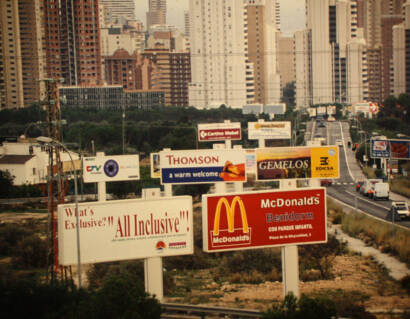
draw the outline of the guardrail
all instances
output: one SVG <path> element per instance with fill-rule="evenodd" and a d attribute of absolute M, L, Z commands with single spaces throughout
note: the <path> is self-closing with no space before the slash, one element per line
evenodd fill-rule
<path fill-rule="evenodd" d="M 208 316 L 217 316 L 225 318 L 262 318 L 262 313 L 258 311 L 254 310 L 228 308 L 209 306 L 199 306 L 179 304 L 167 303 L 161 304 L 163 310 L 163 314 L 161 316 L 162 319 L 189 318 L 193 318 L 198 317 L 204 319 Z M 180 316 L 184 315 L 184 317 Z"/>

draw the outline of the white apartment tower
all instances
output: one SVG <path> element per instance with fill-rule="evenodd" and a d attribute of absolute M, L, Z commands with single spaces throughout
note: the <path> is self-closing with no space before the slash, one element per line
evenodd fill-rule
<path fill-rule="evenodd" d="M 358 13 L 356 1 L 346 0 L 306 0 L 307 31 L 300 31 L 295 34 L 296 99 L 299 106 L 307 106 L 308 101 L 313 104 L 356 101 L 357 98 L 366 97 L 367 91 L 365 84 L 366 80 L 367 65 L 358 67 L 362 63 L 357 60 L 363 53 L 363 37 L 358 37 L 357 18 Z M 304 56 L 308 56 L 308 63 Z M 361 58 L 365 60 L 367 56 Z M 362 81 L 359 85 L 357 81 Z M 309 79 L 309 83 L 305 82 Z"/>
<path fill-rule="evenodd" d="M 294 51 L 295 61 L 294 59 L 296 81 L 295 86 L 296 96 L 295 101 L 297 106 L 302 108 L 309 107 L 312 103 L 311 99 L 312 95 L 311 88 L 310 55 L 310 30 L 301 30 L 294 33 Z"/>
<path fill-rule="evenodd" d="M 281 79 L 278 67 L 278 54 L 277 39 L 279 39 L 279 32 L 276 27 L 276 11 L 271 9 L 275 7 L 276 0 L 246 0 L 247 7 L 248 43 L 248 53 L 249 61 L 253 64 L 254 74 L 255 102 L 261 104 L 279 103 L 281 95 Z"/>
<path fill-rule="evenodd" d="M 243 1 L 233 0 L 189 0 L 189 10 L 191 25 L 190 29 L 191 61 L 192 80 L 189 86 L 189 105 L 202 108 L 224 104 L 230 107 L 239 108 L 254 101 L 253 71 L 253 65 L 247 61 L 247 29 L 246 8 Z"/>
<path fill-rule="evenodd" d="M 334 98 L 332 83 L 333 83 L 332 47 L 330 42 L 329 11 L 330 0 L 306 0 L 307 28 L 310 32 L 311 50 L 311 75 L 312 97 L 312 103 L 315 104 L 333 102 Z"/>

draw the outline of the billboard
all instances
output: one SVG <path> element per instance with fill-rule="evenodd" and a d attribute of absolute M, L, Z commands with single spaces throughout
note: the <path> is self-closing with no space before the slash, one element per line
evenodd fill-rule
<path fill-rule="evenodd" d="M 307 109 L 307 110 L 310 117 L 316 117 L 317 113 L 316 112 L 316 108 L 311 108 L 313 107 Z"/>
<path fill-rule="evenodd" d="M 335 115 L 336 113 L 336 106 L 334 105 L 331 105 L 327 106 L 327 114 L 330 115 Z"/>
<path fill-rule="evenodd" d="M 151 171 L 150 169 L 151 174 L 151 178 L 159 178 L 161 177 L 160 172 L 160 158 L 159 153 L 150 153 L 150 165 Z"/>
<path fill-rule="evenodd" d="M 339 178 L 339 150 L 337 146 L 320 146 L 316 147 L 287 147 L 265 148 L 256 150 L 257 171 L 257 180 L 261 181 L 285 179 L 327 178 Z"/>
<path fill-rule="evenodd" d="M 288 121 L 284 122 L 280 122 L 274 121 L 276 122 L 248 122 L 248 139 L 291 139 L 291 122 Z"/>
<path fill-rule="evenodd" d="M 371 152 L 370 156 L 373 158 L 380 158 L 401 159 L 410 159 L 410 140 L 381 140 L 371 139 Z"/>
<path fill-rule="evenodd" d="M 213 252 L 257 248 L 301 244 L 323 243 L 327 241 L 326 220 L 326 192 L 324 188 L 306 188 L 297 190 L 279 191 L 271 191 L 219 194 L 202 196 L 203 218 L 203 245 L 204 251 Z"/>
<path fill-rule="evenodd" d="M 205 183 L 226 182 L 246 182 L 245 163 L 245 151 L 241 149 L 204 149 L 200 150 L 160 151 L 161 175 L 161 183 L 164 184 L 168 183 L 175 184 Z"/>
<path fill-rule="evenodd" d="M 157 198 L 150 200 L 123 200 L 103 202 L 91 202 L 79 204 L 79 226 L 77 225 L 74 204 L 62 205 L 58 206 L 59 261 L 61 265 L 71 265 L 77 263 L 76 227 L 79 227 L 80 235 L 80 243 L 81 263 L 92 263 L 144 258 L 156 256 L 171 256 L 189 254 L 193 254 L 193 225 L 192 196 L 179 196 L 166 198 Z"/>
<path fill-rule="evenodd" d="M 83 158 L 83 179 L 85 183 L 96 182 L 137 180 L 140 178 L 139 159 L 139 155 L 117 155 L 115 156 L 110 156 L 88 157 Z"/>
<path fill-rule="evenodd" d="M 238 121 L 237 123 L 225 123 L 203 124 L 198 124 L 198 141 L 214 141 L 237 140 L 241 140 L 242 136 L 241 135 L 241 125 Z"/>
<path fill-rule="evenodd" d="M 317 115 L 325 115 L 327 110 L 326 106 L 319 106 L 321 107 L 317 107 Z"/>
<path fill-rule="evenodd" d="M 243 106 L 242 111 L 243 114 L 259 114 L 263 113 L 263 104 L 248 104 Z"/>
<path fill-rule="evenodd" d="M 277 104 L 267 104 L 263 106 L 263 109 L 264 113 L 269 114 L 281 115 L 285 114 L 286 110 L 286 104 L 284 103 L 279 103 Z"/>

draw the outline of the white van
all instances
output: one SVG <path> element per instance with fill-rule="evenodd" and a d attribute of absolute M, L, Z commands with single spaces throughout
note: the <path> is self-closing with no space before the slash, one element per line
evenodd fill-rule
<path fill-rule="evenodd" d="M 362 185 L 360 189 L 360 193 L 364 195 L 364 196 L 373 197 L 374 187 L 375 184 L 382 182 L 382 179 L 367 179 L 369 180 L 365 180 L 364 184 Z"/>
<path fill-rule="evenodd" d="M 375 184 L 374 185 L 374 191 L 372 195 L 374 200 L 382 199 L 389 200 L 389 184 L 384 182 L 380 182 Z"/>

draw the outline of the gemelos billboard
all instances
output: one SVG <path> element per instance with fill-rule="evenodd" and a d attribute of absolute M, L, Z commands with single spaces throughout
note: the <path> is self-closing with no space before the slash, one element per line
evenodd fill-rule
<path fill-rule="evenodd" d="M 287 147 L 265 148 L 256 150 L 257 169 L 257 180 L 261 181 L 285 179 L 298 179 L 321 178 L 339 178 L 339 150 L 337 146 L 324 146 L 322 147 Z"/>
<path fill-rule="evenodd" d="M 218 194 L 202 196 L 203 218 L 203 245 L 204 251 L 211 252 L 257 248 L 301 244 L 323 243 L 327 241 L 326 218 L 326 192 L 324 188 L 307 188 L 303 189 L 284 191 L 272 191 Z"/>

